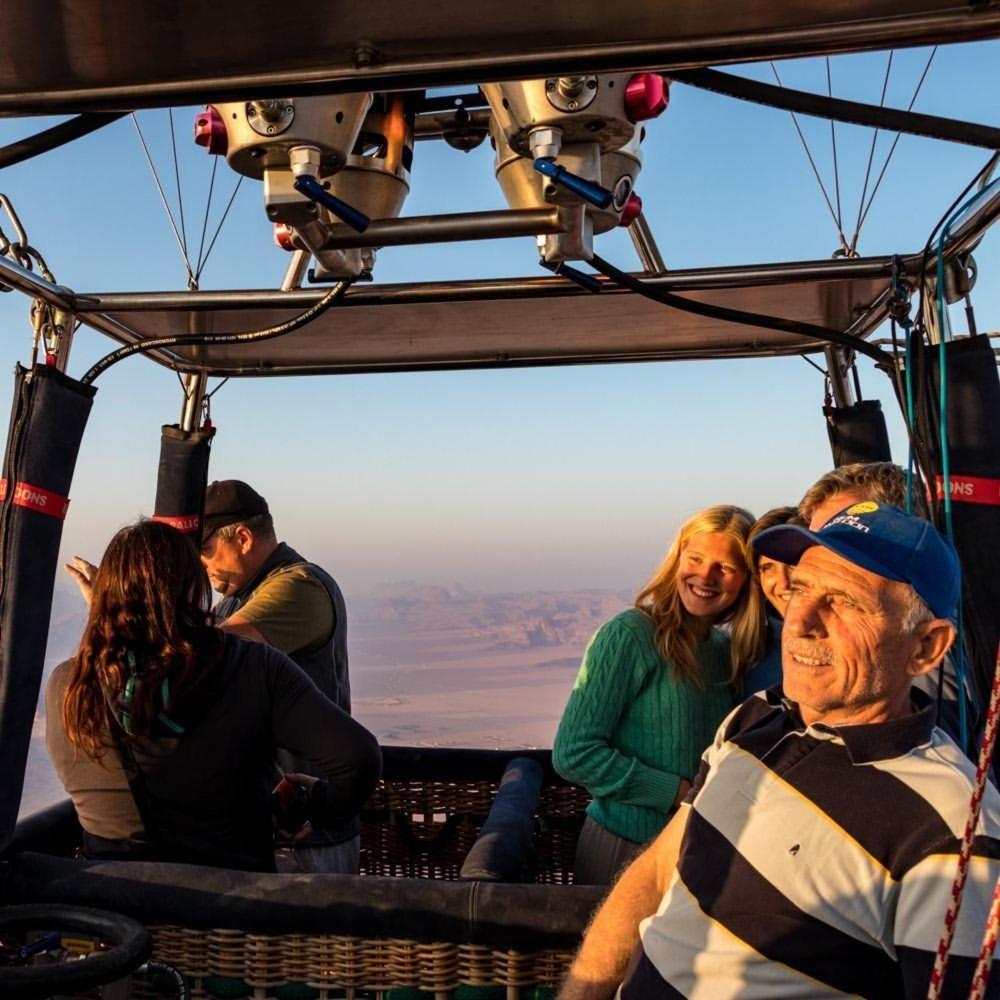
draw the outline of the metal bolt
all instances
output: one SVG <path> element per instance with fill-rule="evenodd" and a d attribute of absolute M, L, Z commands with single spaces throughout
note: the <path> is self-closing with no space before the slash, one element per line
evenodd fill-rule
<path fill-rule="evenodd" d="M 363 69 L 371 66 L 375 59 L 376 51 L 371 42 L 365 41 L 359 41 L 355 47 L 354 56 L 355 67 L 358 69 Z"/>
<path fill-rule="evenodd" d="M 568 102 L 568 108 L 572 111 L 578 110 L 579 105 L 576 100 L 572 100 Z"/>

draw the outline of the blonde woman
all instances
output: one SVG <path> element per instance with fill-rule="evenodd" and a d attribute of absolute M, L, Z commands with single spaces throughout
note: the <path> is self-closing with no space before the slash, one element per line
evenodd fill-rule
<path fill-rule="evenodd" d="M 701 755 L 732 705 L 746 669 L 761 658 L 764 640 L 764 618 L 761 592 L 752 579 L 748 536 L 755 518 L 742 508 L 727 505 L 708 508 L 684 522 L 656 574 L 636 598 L 635 605 L 602 626 L 590 642 L 556 736 L 552 762 L 562 776 L 586 788 L 593 797 L 576 851 L 575 881 L 604 885 L 660 831 L 687 793 Z M 712 627 L 729 621 L 731 636 Z"/>

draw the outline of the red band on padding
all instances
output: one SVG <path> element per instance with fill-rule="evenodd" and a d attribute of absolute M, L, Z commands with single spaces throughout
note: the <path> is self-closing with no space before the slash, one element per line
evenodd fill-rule
<path fill-rule="evenodd" d="M 30 510 L 48 515 L 60 520 L 64 520 L 68 512 L 69 498 L 39 487 L 23 482 L 17 482 L 14 487 L 12 498 L 14 504 Z M 0 503 L 8 499 L 7 479 L 0 479 Z"/>
<path fill-rule="evenodd" d="M 950 475 L 950 492 L 952 501 L 985 505 L 1000 506 L 1000 479 L 954 475 Z M 944 495 L 943 477 L 939 476 L 936 479 L 936 491 L 938 500 L 943 499 Z"/>
<path fill-rule="evenodd" d="M 198 531 L 200 526 L 200 518 L 196 515 L 175 516 L 159 515 L 153 515 L 151 520 L 169 525 L 182 532 L 188 534 Z"/>

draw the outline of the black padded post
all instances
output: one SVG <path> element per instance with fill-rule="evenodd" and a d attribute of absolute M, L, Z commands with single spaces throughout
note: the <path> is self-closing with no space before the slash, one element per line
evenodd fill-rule
<path fill-rule="evenodd" d="M 200 530 L 207 484 L 211 440 L 215 430 L 183 431 L 176 425 L 164 425 L 162 429 L 156 495 L 153 518 L 172 525 L 191 537 L 197 546 L 200 541 Z"/>
<path fill-rule="evenodd" d="M 1000 578 L 996 566 L 996 556 L 1000 549 L 1000 381 L 990 340 L 984 335 L 950 341 L 945 346 L 947 369 L 947 434 L 950 462 L 952 519 L 956 545 L 963 568 L 963 605 L 967 644 L 978 689 L 983 698 L 988 698 L 1000 639 Z M 930 371 L 929 425 L 922 428 L 933 442 L 940 466 L 937 442 L 937 424 L 940 377 L 939 346 L 927 348 L 924 360 Z M 940 478 L 934 485 L 938 496 L 942 494 Z M 938 503 L 939 527 L 945 526 Z"/>
<path fill-rule="evenodd" d="M 510 882 L 525 881 L 529 873 L 536 811 L 544 778 L 544 769 L 538 761 L 525 757 L 517 757 L 508 764 L 488 816 L 482 827 L 478 838 L 466 857 L 459 876 L 463 880 Z"/>
<path fill-rule="evenodd" d="M 891 453 L 884 415 L 879 400 L 863 400 L 846 407 L 823 407 L 835 467 L 860 462 L 865 463 L 891 461 Z"/>
<path fill-rule="evenodd" d="M 6 848 L 12 838 L 19 808 L 32 727 L 42 675 L 63 524 L 73 472 L 95 391 L 52 368 L 40 365 L 30 372 L 18 365 L 13 407 L 4 463 L 4 499 L 0 508 L 0 774 L 0 853 Z"/>

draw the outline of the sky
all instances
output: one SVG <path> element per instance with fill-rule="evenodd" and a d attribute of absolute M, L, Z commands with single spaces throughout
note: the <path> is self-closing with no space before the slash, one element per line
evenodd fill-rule
<path fill-rule="evenodd" d="M 822 416 L 823 376 L 801 358 L 493 371 L 231 380 L 214 396 L 211 478 L 245 478 L 268 498 L 281 537 L 334 573 L 350 599 L 388 582 L 455 583 L 485 591 L 640 587 L 684 518 L 710 503 L 740 503 L 756 512 L 797 499 L 832 464 Z M 649 126 L 638 190 L 669 269 L 831 257 L 837 235 L 788 114 L 674 85 L 668 110 Z M 59 282 L 79 292 L 184 289 L 181 259 L 131 120 L 126 118 L 70 146 L 4 171 L 0 183 Z M 77 468 L 62 549 L 96 560 L 114 529 L 152 510 L 161 424 L 177 421 L 182 397 L 175 374 L 135 357 L 103 374 Z M 918 251 L 945 208 L 987 159 L 986 151 L 903 136 L 858 243 L 863 255 Z M 419 143 L 404 215 L 504 208 L 488 143 L 466 155 L 438 143 Z M 202 289 L 277 287 L 288 257 L 273 245 L 258 182 L 243 182 L 202 277 Z M 1000 126 L 1000 42 L 940 48 L 914 109 Z M 388 249 L 380 252 L 375 279 L 390 282 L 537 274 L 533 239 Z M 173 112 L 187 232 L 197 246 L 212 162 L 189 138 L 196 108 Z M 9 409 L 14 363 L 29 359 L 28 299 L 0 295 L 0 408 Z M 831 59 L 834 96 L 878 103 L 887 55 L 876 53 Z M 844 225 L 855 219 L 872 130 L 836 126 Z M 973 296 L 980 330 L 1000 329 L 1000 240 L 994 232 L 976 252 L 981 277 Z M 168 194 L 176 202 L 168 113 L 162 109 L 137 116 Z M 930 52 L 920 49 L 896 52 L 886 103 L 905 108 Z M 863 394 L 884 401 L 896 460 L 906 461 L 902 427 L 887 378 L 861 360 Z M 68 371 L 77 377 L 116 344 L 84 327 L 77 336 Z M 830 124 L 805 117 L 800 122 L 833 196 Z M 825 62 L 815 59 L 780 64 L 788 86 L 826 91 Z M 617 231 L 597 239 L 597 252 L 626 269 L 639 269 L 627 233 Z M 209 236 L 237 179 L 222 161 L 216 177 Z M 0 120 L 0 143 L 43 128 L 47 120 Z M 878 171 L 893 137 L 882 134 L 874 157 Z M 765 65 L 741 67 L 745 75 L 771 79 Z"/>

